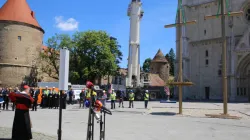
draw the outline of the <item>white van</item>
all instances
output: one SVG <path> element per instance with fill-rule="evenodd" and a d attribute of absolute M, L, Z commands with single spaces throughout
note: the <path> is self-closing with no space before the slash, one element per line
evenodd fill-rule
<path fill-rule="evenodd" d="M 80 96 L 81 90 L 73 90 L 74 94 L 73 99 L 73 103 L 78 103 L 79 99 L 80 101 Z M 69 100 L 69 95 L 67 90 L 67 98 L 66 99 L 68 103 Z"/>
<path fill-rule="evenodd" d="M 73 90 L 74 94 L 74 99 L 72 99 L 77 101 L 80 100 L 80 96 L 81 90 Z"/>

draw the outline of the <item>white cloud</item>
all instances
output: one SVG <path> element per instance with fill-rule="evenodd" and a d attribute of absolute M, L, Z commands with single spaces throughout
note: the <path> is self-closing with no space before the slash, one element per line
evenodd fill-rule
<path fill-rule="evenodd" d="M 64 20 L 63 16 L 57 16 L 56 18 L 55 16 L 56 27 L 61 30 L 64 31 L 70 31 L 77 30 L 79 25 L 79 23 L 76 19 L 72 18 L 70 18 L 66 20 Z"/>

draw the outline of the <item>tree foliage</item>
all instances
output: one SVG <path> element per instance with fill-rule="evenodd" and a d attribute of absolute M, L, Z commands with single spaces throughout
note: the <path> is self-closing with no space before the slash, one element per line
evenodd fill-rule
<path fill-rule="evenodd" d="M 148 58 L 144 61 L 143 66 L 142 68 L 144 72 L 150 72 L 150 64 L 152 60 L 151 58 Z"/>
<path fill-rule="evenodd" d="M 70 70 L 69 79 L 71 83 L 75 83 L 82 84 L 89 80 L 93 81 L 98 78 L 108 75 L 115 75 L 118 69 L 118 65 L 122 59 L 122 54 L 120 50 L 120 46 L 116 39 L 110 37 L 106 32 L 102 31 L 87 31 L 85 32 L 77 32 L 71 36 L 65 35 L 56 35 L 49 39 L 48 40 L 47 44 L 50 50 L 58 50 L 63 47 L 69 48 L 70 54 Z M 46 55 L 42 54 L 41 56 L 47 60 L 48 60 L 49 68 L 50 66 L 56 73 L 60 71 L 58 65 L 59 54 L 54 51 L 51 51 L 52 55 Z M 53 70 L 47 69 L 47 73 Z"/>
<path fill-rule="evenodd" d="M 41 68 L 42 72 L 46 74 L 50 77 L 55 79 L 59 79 L 59 60 L 60 54 L 59 56 L 60 48 L 64 48 L 62 47 L 67 46 L 70 44 L 70 38 L 68 35 L 62 34 L 63 35 L 56 34 L 56 35 L 48 39 L 47 43 L 46 41 L 47 48 L 43 48 L 45 49 L 40 53 L 40 56 L 42 60 L 41 64 Z"/>
<path fill-rule="evenodd" d="M 166 54 L 165 58 L 167 59 L 170 65 L 170 73 L 173 77 L 174 75 L 174 68 L 175 58 L 175 54 L 173 48 L 171 48 L 168 54 Z"/>

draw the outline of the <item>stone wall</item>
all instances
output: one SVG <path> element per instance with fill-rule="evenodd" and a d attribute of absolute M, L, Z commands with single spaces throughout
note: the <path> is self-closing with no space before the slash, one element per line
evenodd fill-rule
<path fill-rule="evenodd" d="M 39 53 L 42 46 L 43 36 L 43 32 L 37 29 L 23 25 L 13 24 L 14 23 L 3 22 L 5 23 L 0 23 L 0 79 L 2 86 L 14 86 L 18 85 L 24 80 L 25 76 L 29 76 L 31 72 L 32 68 L 32 67 L 36 65 L 37 61 L 36 61 L 39 56 Z"/>
<path fill-rule="evenodd" d="M 169 77 L 169 72 L 170 68 L 169 70 L 170 67 L 168 63 L 158 62 L 152 62 L 150 65 L 150 73 L 154 74 L 158 74 L 161 79 L 165 82 L 167 82 Z"/>
<path fill-rule="evenodd" d="M 169 64 L 165 63 L 166 64 L 162 64 L 160 67 L 159 72 L 159 76 L 162 80 L 163 79 L 164 82 L 167 82 L 169 78 Z"/>

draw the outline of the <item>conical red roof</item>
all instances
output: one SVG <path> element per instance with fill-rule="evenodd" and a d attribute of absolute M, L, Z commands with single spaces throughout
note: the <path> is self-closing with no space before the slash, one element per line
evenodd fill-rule
<path fill-rule="evenodd" d="M 168 62 L 161 50 L 159 49 L 157 53 L 153 59 L 152 62 Z"/>
<path fill-rule="evenodd" d="M 21 22 L 33 25 L 37 27 L 41 28 L 39 24 L 35 18 L 35 14 L 30 8 L 26 0 L 7 0 L 7 2 L 1 7 L 0 12 L 0 20 L 4 20 L 13 21 Z"/>

